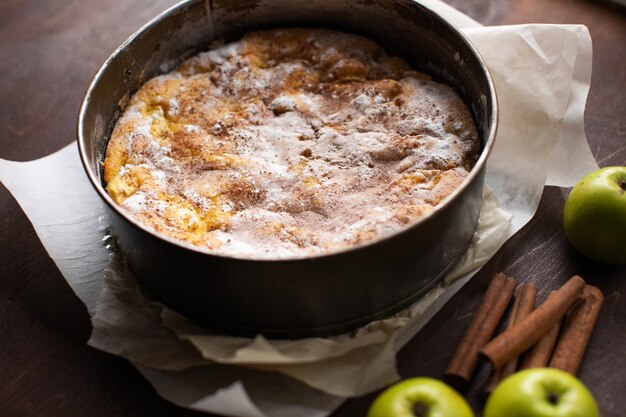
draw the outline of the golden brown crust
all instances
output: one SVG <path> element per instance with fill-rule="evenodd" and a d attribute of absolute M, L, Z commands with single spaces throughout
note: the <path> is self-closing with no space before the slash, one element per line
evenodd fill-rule
<path fill-rule="evenodd" d="M 106 154 L 103 174 L 111 197 L 144 223 L 172 237 L 229 254 L 262 257 L 286 257 L 338 249 L 386 235 L 421 217 L 453 191 L 472 168 L 479 152 L 477 133 L 468 110 L 452 90 L 411 69 L 402 59 L 389 56 L 371 40 L 330 30 L 284 29 L 248 33 L 238 42 L 217 46 L 184 62 L 171 73 L 151 79 L 131 98 L 112 135 Z"/>

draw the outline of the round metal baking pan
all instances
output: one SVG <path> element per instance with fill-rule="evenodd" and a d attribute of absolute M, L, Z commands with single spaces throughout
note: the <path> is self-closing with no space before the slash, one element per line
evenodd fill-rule
<path fill-rule="evenodd" d="M 497 121 L 496 95 L 487 67 L 465 36 L 431 10 L 411 0 L 312 0 L 305 2 L 294 0 L 253 1 L 245 0 L 189 0 L 169 9 L 139 30 L 114 52 L 97 73 L 84 98 L 78 121 L 78 143 L 83 164 L 90 180 L 104 202 L 120 249 L 129 267 L 157 298 L 167 305 L 217 330 L 244 335 L 260 333 L 270 337 L 290 338 L 325 335 L 347 331 L 398 311 L 429 291 L 443 276 L 465 250 L 475 230 L 481 205 L 486 160 L 493 145 Z M 149 78 L 169 71 L 185 59 L 206 48 L 215 39 L 235 40 L 247 31 L 273 27 L 324 27 L 360 34 L 379 42 L 388 52 L 403 57 L 414 67 L 453 87 L 469 107 L 476 123 L 483 148 L 479 160 L 463 184 L 420 221 L 392 235 L 338 252 L 295 259 L 263 260 L 231 257 L 174 240 L 137 222 L 112 201 L 103 186 L 101 166 L 107 142 L 117 119 L 130 96 Z"/>

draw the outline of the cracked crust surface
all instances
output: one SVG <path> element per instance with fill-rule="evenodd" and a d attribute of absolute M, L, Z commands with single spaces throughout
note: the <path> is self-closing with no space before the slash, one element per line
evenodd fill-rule
<path fill-rule="evenodd" d="M 475 162 L 480 151 L 477 132 L 468 109 L 450 87 L 431 81 L 429 77 L 412 70 L 402 59 L 387 55 L 378 45 L 362 37 L 329 30 L 315 29 L 283 29 L 247 33 L 240 41 L 217 46 L 186 61 L 170 73 L 149 80 L 134 94 L 115 128 L 107 148 L 104 169 L 106 188 L 111 197 L 141 222 L 169 236 L 228 255 L 262 258 L 285 258 L 337 250 L 395 232 L 425 214 L 458 187 Z"/>

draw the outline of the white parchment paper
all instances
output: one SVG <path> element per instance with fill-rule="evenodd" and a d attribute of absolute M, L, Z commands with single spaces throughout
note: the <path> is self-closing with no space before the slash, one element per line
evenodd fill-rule
<path fill-rule="evenodd" d="M 107 232 L 108 223 L 101 202 L 84 175 L 75 144 L 38 161 L 19 163 L 0 160 L 0 180 L 10 190 L 33 224 L 40 239 L 76 294 L 87 306 L 94 328 L 89 344 L 100 349 L 128 358 L 165 398 L 182 406 L 227 415 L 265 417 L 329 415 L 346 397 L 374 390 L 396 380 L 395 354 L 495 252 L 507 238 L 524 225 L 535 213 L 544 184 L 571 186 L 586 173 L 597 168 L 584 136 L 583 112 L 591 75 L 591 41 L 586 27 L 575 25 L 528 25 L 484 28 L 463 14 L 437 0 L 423 1 L 462 28 L 482 54 L 494 77 L 500 108 L 500 123 L 496 145 L 488 165 L 487 182 L 492 191 L 486 190 L 477 234 L 463 258 L 445 281 L 412 307 L 389 319 L 373 323 L 355 332 L 330 338 L 289 341 L 273 341 L 260 337 L 249 339 L 228 337 L 211 333 L 161 305 L 142 290 L 124 267 Z"/>

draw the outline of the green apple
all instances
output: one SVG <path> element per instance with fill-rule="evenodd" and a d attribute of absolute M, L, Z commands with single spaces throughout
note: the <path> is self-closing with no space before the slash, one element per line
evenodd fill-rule
<path fill-rule="evenodd" d="M 470 407 L 461 395 L 447 384 L 435 379 L 423 377 L 418 377 L 405 380 L 393 385 L 378 396 L 370 407 L 367 417 L 473 417 L 474 415 Z"/>
<path fill-rule="evenodd" d="M 582 179 L 572 190 L 565 204 L 564 211 L 564 226 L 567 237 L 571 243 L 580 253 L 593 260 L 609 264 L 626 264 L 626 166 L 615 166 L 603 168 L 593 172 Z"/>
<path fill-rule="evenodd" d="M 534 368 L 515 373 L 500 383 L 487 400 L 483 415 L 485 417 L 599 417 L 599 412 L 593 397 L 586 387 L 575 377 L 561 370 L 546 368 Z"/>

